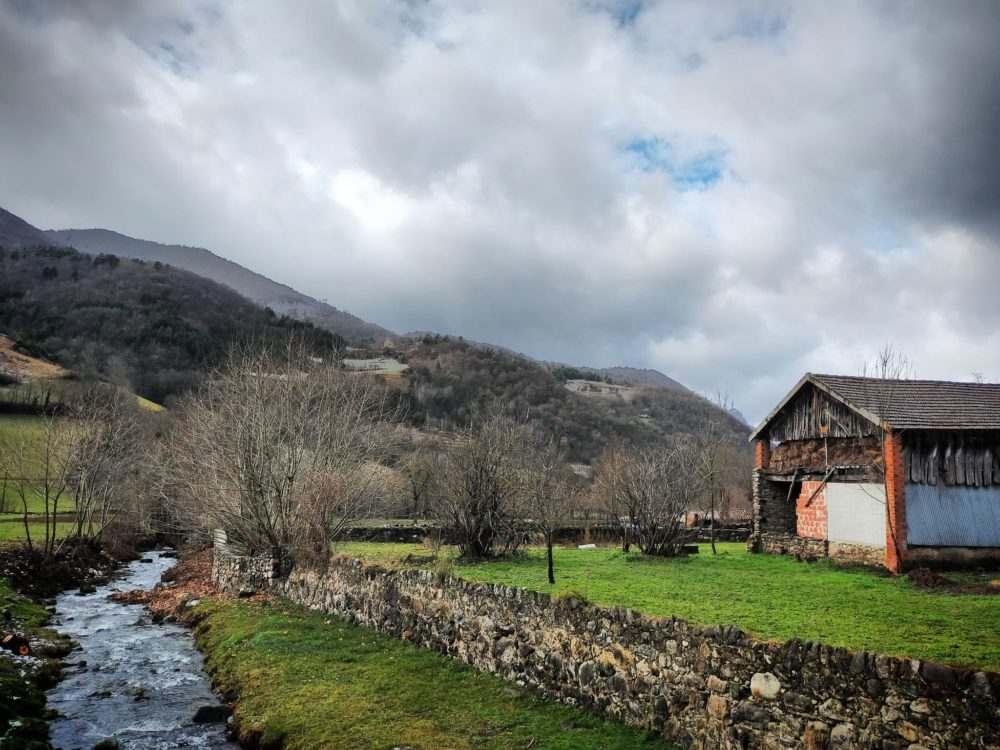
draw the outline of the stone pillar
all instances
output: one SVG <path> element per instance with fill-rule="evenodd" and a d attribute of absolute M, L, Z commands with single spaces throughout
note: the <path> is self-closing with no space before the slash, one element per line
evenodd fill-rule
<path fill-rule="evenodd" d="M 905 570 L 908 559 L 907 544 L 907 528 L 905 498 L 905 478 L 903 468 L 903 450 L 901 434 L 897 431 L 891 431 L 886 434 L 883 449 L 885 464 L 885 487 L 887 512 L 886 523 L 886 556 L 885 565 L 893 574 L 900 574 Z"/>

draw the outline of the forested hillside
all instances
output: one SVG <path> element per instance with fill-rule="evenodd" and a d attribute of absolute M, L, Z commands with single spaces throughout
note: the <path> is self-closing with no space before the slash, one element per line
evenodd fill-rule
<path fill-rule="evenodd" d="M 218 282 L 234 290 L 261 306 L 273 309 L 277 314 L 311 322 L 353 340 L 380 343 L 387 337 L 396 337 L 395 333 L 304 294 L 202 248 L 166 244 L 134 238 L 104 229 L 68 229 L 43 232 L 48 238 L 47 243 L 65 245 L 90 254 L 112 254 L 127 259 L 136 258 L 151 263 L 157 261 L 190 271 L 198 275 Z"/>
<path fill-rule="evenodd" d="M 221 284 L 164 264 L 121 259 L 113 255 L 86 255 L 69 248 L 49 246 L 17 249 L 0 248 L 0 331 L 16 339 L 27 352 L 42 356 L 75 371 L 119 382 L 145 397 L 158 402 L 194 384 L 204 369 L 217 362 L 233 339 L 266 339 L 296 330 L 320 350 L 344 344 L 340 337 L 310 324 L 275 315 Z"/>
<path fill-rule="evenodd" d="M 615 440 L 643 443 L 671 434 L 696 432 L 706 416 L 718 408 L 690 391 L 657 387 L 644 388 L 632 401 L 591 399 L 569 391 L 548 368 L 532 360 L 504 351 L 439 337 L 426 336 L 405 353 L 410 369 L 408 378 L 413 405 L 413 418 L 416 423 L 447 429 L 466 424 L 475 413 L 497 408 L 536 422 L 549 433 L 562 436 L 567 440 L 570 460 L 584 462 L 593 461 L 609 443 Z M 723 414 L 735 441 L 744 443 L 748 429 L 727 414 Z"/>

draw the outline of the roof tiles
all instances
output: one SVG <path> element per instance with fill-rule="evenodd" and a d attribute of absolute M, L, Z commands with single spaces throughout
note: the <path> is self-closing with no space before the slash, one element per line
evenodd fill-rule
<path fill-rule="evenodd" d="M 1000 429 L 1000 384 L 922 380 L 888 380 L 851 376 L 815 374 L 807 377 L 824 386 L 852 406 L 868 412 L 899 429 Z"/>

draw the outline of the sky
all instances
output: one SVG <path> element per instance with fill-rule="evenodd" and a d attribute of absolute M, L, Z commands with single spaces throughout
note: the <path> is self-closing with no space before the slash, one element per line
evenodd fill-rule
<path fill-rule="evenodd" d="M 806 371 L 858 374 L 887 341 L 910 360 L 917 377 L 1000 381 L 1000 4 L 994 0 L 825 2 L 643 2 L 639 0 L 253 1 L 0 0 L 0 205 L 43 229 L 104 227 L 146 240 L 201 246 L 396 332 L 431 330 L 502 345 L 537 358 L 580 365 L 653 367 L 706 394 L 725 394 L 753 422 L 765 415 Z"/>

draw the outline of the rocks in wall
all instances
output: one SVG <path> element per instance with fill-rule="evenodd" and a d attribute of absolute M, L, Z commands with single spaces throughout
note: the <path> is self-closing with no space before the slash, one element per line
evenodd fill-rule
<path fill-rule="evenodd" d="M 954 670 L 941 665 L 843 649 L 795 639 L 783 644 L 755 641 L 733 626 L 702 627 L 672 618 L 652 618 L 625 608 L 596 608 L 573 599 L 564 602 L 536 592 L 445 577 L 426 570 L 389 571 L 354 560 L 335 559 L 325 575 L 296 571 L 286 578 L 261 576 L 274 564 L 234 561 L 219 555 L 213 570 L 218 586 L 236 592 L 252 581 L 292 600 L 460 659 L 474 667 L 541 690 L 556 699 L 653 731 L 679 744 L 699 748 L 909 748 L 912 744 L 932 750 L 1000 747 L 1000 674 Z"/>

